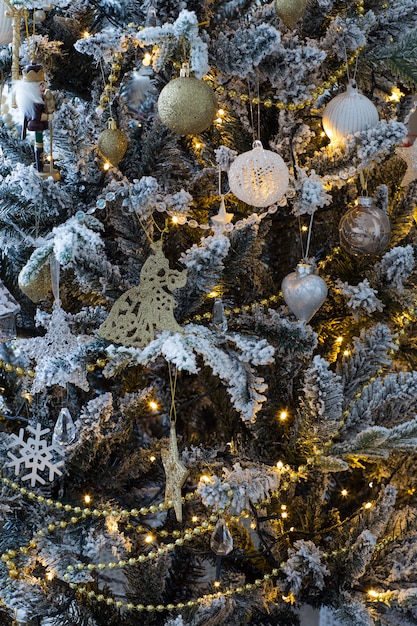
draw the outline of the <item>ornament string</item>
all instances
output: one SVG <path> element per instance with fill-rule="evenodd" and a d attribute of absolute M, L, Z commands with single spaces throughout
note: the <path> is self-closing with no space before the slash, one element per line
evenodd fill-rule
<path fill-rule="evenodd" d="M 311 239 L 312 230 L 314 217 L 314 212 L 313 212 L 310 217 L 310 221 L 308 229 L 307 239 L 305 255 L 305 258 L 308 258 L 309 250 Z"/>
<path fill-rule="evenodd" d="M 168 368 L 170 387 L 171 394 L 170 417 L 170 424 L 176 424 L 177 416 L 176 414 L 175 397 L 177 383 L 178 373 L 177 367 L 175 367 L 175 373 L 173 378 L 171 370 L 171 365 L 172 364 L 168 363 Z"/>

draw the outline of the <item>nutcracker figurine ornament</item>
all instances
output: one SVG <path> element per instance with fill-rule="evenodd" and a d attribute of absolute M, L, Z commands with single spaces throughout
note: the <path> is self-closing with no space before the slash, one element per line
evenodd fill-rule
<path fill-rule="evenodd" d="M 56 179 L 59 179 L 59 173 L 53 168 L 52 151 L 52 121 L 54 113 L 54 107 L 55 103 L 53 94 L 48 88 L 43 69 L 40 64 L 31 63 L 22 71 L 22 79 L 16 83 L 15 88 L 17 106 L 23 115 L 22 132 L 22 139 L 26 139 L 27 131 L 35 131 L 35 166 L 38 173 L 45 178 L 51 176 Z M 44 163 L 44 148 L 43 135 L 44 131 L 49 129 L 50 142 L 48 159 L 49 163 Z"/>

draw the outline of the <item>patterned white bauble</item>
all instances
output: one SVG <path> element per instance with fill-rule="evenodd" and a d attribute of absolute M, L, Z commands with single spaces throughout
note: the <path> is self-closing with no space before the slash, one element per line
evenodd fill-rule
<path fill-rule="evenodd" d="M 6 15 L 6 11 L 8 11 L 8 7 L 4 1 L 5 0 L 0 0 L 0 46 L 7 45 L 12 42 L 13 36 L 13 23 L 12 18 Z"/>
<path fill-rule="evenodd" d="M 238 156 L 229 168 L 228 176 L 230 189 L 235 196 L 247 204 L 257 207 L 267 207 L 280 200 L 287 190 L 289 182 L 289 171 L 282 157 L 276 153 L 263 148 L 261 141 L 256 140 L 253 145 L 253 149 Z"/>
<path fill-rule="evenodd" d="M 297 265 L 296 271 L 291 273 L 284 278 L 281 286 L 284 299 L 288 307 L 296 316 L 299 320 L 308 322 L 315 314 L 323 304 L 327 296 L 327 286 L 324 280 L 316 274 L 316 268 L 314 264 L 302 262 Z"/>
<path fill-rule="evenodd" d="M 336 142 L 351 134 L 374 127 L 378 123 L 379 117 L 378 112 L 374 104 L 365 96 L 358 92 L 357 86 L 355 81 L 350 81 L 345 92 L 337 96 L 330 101 L 325 108 L 322 120 L 323 127 L 326 134 L 332 142 Z"/>

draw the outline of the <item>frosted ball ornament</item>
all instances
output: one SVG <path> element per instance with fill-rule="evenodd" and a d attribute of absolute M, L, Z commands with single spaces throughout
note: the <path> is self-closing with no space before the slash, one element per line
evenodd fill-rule
<path fill-rule="evenodd" d="M 100 134 L 98 141 L 98 149 L 101 155 L 113 166 L 117 166 L 122 159 L 127 149 L 127 138 L 124 132 L 118 129 L 114 118 L 109 118 L 107 125 L 107 129 Z"/>
<path fill-rule="evenodd" d="M 374 127 L 378 123 L 379 117 L 377 109 L 373 103 L 365 96 L 358 91 L 356 82 L 352 80 L 348 84 L 345 92 L 338 95 L 329 102 L 325 108 L 322 119 L 322 124 L 326 134 L 332 142 L 336 142 L 352 134 Z"/>
<path fill-rule="evenodd" d="M 0 45 L 2 46 L 7 45 L 11 43 L 13 39 L 13 22 L 11 16 L 6 14 L 9 8 L 4 1 L 5 0 L 0 0 Z"/>
<path fill-rule="evenodd" d="M 389 244 L 391 233 L 391 227 L 387 213 L 374 205 L 372 197 L 362 197 L 357 200 L 357 205 L 346 212 L 342 217 L 339 224 L 340 245 L 350 254 L 358 256 L 379 256 L 385 251 Z"/>
<path fill-rule="evenodd" d="M 276 153 L 263 148 L 261 141 L 257 140 L 253 143 L 253 149 L 238 156 L 232 163 L 229 169 L 228 176 L 230 189 L 235 196 L 242 201 L 252 206 L 259 207 L 267 207 L 279 201 L 288 189 L 289 179 L 289 171 L 282 157 Z"/>
<path fill-rule="evenodd" d="M 158 99 L 158 112 L 162 122 L 174 132 L 180 135 L 186 135 L 197 134 L 207 129 L 214 121 L 217 111 L 217 102 L 213 90 L 208 83 L 191 75 L 188 64 L 183 64 L 179 77 L 172 80 L 162 89 Z"/>
<path fill-rule="evenodd" d="M 283 280 L 281 286 L 284 299 L 288 307 L 300 321 L 308 322 L 315 314 L 323 304 L 327 296 L 327 287 L 326 283 L 317 273 L 317 269 L 314 263 L 300 262 L 297 266 L 295 271 L 286 276 Z"/>

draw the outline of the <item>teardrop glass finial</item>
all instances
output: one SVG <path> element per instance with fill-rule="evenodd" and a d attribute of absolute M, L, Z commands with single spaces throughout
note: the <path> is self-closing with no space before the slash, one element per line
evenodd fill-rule
<path fill-rule="evenodd" d="M 75 440 L 76 436 L 76 428 L 71 415 L 67 408 L 62 408 L 57 419 L 54 429 L 52 437 L 52 443 L 57 447 L 69 445 Z"/>
<path fill-rule="evenodd" d="M 212 315 L 212 324 L 213 329 L 217 331 L 222 333 L 226 332 L 228 328 L 227 321 L 224 311 L 223 303 L 221 298 L 215 298 Z"/>
<path fill-rule="evenodd" d="M 233 548 L 233 538 L 230 532 L 226 522 L 222 517 L 217 522 L 214 530 L 211 536 L 210 542 L 210 546 L 213 552 L 218 556 L 226 556 L 232 552 Z"/>

